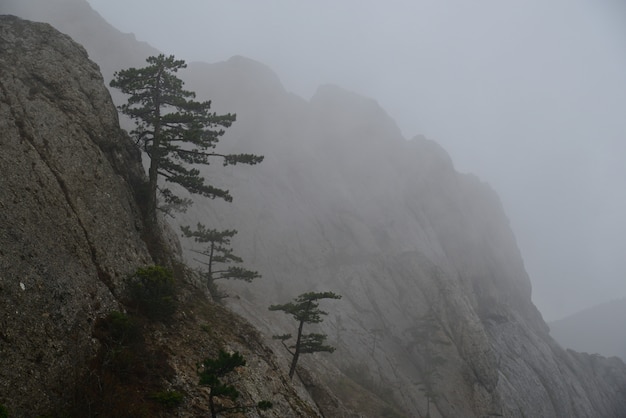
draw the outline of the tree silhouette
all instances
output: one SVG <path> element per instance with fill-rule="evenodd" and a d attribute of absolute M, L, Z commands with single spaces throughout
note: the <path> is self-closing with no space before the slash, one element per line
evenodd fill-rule
<path fill-rule="evenodd" d="M 204 256 L 207 261 L 195 260 L 206 266 L 206 270 L 201 270 L 201 274 L 206 281 L 207 287 L 213 296 L 217 298 L 225 297 L 216 289 L 215 281 L 222 279 L 230 279 L 241 280 L 249 282 L 262 276 L 257 272 L 237 266 L 228 265 L 234 263 L 238 264 L 243 262 L 242 258 L 235 255 L 231 246 L 230 240 L 238 232 L 235 230 L 224 230 L 208 229 L 205 225 L 198 223 L 196 229 L 192 231 L 189 226 L 181 226 L 184 237 L 193 238 L 195 242 L 203 244 L 208 244 L 204 250 L 195 252 Z"/>
<path fill-rule="evenodd" d="M 216 359 L 206 358 L 203 362 L 198 372 L 200 377 L 199 385 L 210 387 L 209 400 L 209 407 L 212 418 L 216 418 L 218 413 L 226 411 L 235 411 L 244 412 L 255 407 L 261 410 L 272 408 L 272 403 L 266 400 L 258 402 L 256 405 L 237 405 L 236 402 L 240 394 L 233 384 L 223 382 L 223 379 L 229 374 L 238 368 L 246 366 L 246 361 L 240 353 L 236 352 L 230 354 L 221 349 Z M 216 398 L 225 398 L 232 402 L 232 406 L 228 406 L 216 403 Z"/>
<path fill-rule="evenodd" d="M 237 117 L 233 114 L 218 115 L 210 111 L 211 101 L 198 102 L 194 100 L 195 93 L 183 89 L 183 82 L 174 73 L 186 67 L 185 61 L 162 55 L 147 58 L 147 66 L 139 69 L 131 68 L 116 72 L 110 86 L 118 89 L 129 96 L 127 103 L 119 107 L 120 111 L 135 121 L 136 127 L 131 133 L 136 143 L 150 157 L 149 180 L 147 195 L 146 214 L 151 227 L 157 226 L 157 193 L 159 193 L 167 206 L 187 206 L 191 201 L 174 194 L 172 190 L 157 183 L 160 176 L 167 182 L 178 184 L 190 193 L 231 201 L 232 197 L 227 190 L 221 189 L 205 183 L 198 169 L 189 166 L 198 165 L 208 165 L 213 158 L 221 159 L 223 165 L 239 164 L 256 164 L 262 161 L 264 157 L 251 154 L 221 154 L 213 151 L 220 138 L 225 132 L 223 128 L 230 127 Z"/>
<path fill-rule="evenodd" d="M 315 333 L 303 334 L 304 323 L 308 324 L 319 323 L 323 321 L 322 316 L 328 313 L 319 309 L 319 300 L 326 299 L 341 299 L 341 296 L 331 292 L 309 292 L 302 294 L 295 298 L 293 302 L 279 305 L 271 305 L 268 310 L 275 311 L 282 311 L 293 316 L 298 322 L 298 330 L 295 344 L 288 347 L 285 341 L 293 337 L 291 334 L 276 335 L 272 338 L 280 340 L 285 347 L 292 355 L 292 360 L 288 376 L 292 379 L 296 368 L 297 363 L 301 354 L 307 354 L 317 352 L 333 352 L 336 348 L 324 344 L 327 337 L 325 334 Z"/>

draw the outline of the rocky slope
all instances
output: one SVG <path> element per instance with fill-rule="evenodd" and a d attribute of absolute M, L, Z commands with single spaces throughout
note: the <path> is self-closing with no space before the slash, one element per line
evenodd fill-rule
<path fill-rule="evenodd" d="M 85 362 L 96 350 L 90 331 L 96 319 L 112 309 L 120 309 L 114 293 L 121 279 L 140 265 L 149 263 L 151 258 L 140 236 L 141 220 L 127 181 L 134 182 L 140 168 L 138 157 L 117 125 L 117 115 L 104 88 L 96 65 L 87 60 L 86 53 L 69 38 L 61 36 L 48 25 L 29 25 L 14 19 L 2 18 L 0 29 L 0 114 L 1 167 L 0 192 L 0 259 L 1 311 L 0 381 L 2 396 L 15 411 L 28 411 L 36 403 L 45 408 L 54 404 L 64 387 L 70 387 L 80 370 L 75 367 Z"/>
<path fill-rule="evenodd" d="M 207 416 L 207 389 L 198 386 L 197 364 L 221 349 L 240 351 L 249 365 L 238 372 L 238 384 L 244 403 L 268 398 L 276 405 L 262 417 L 319 416 L 310 400 L 289 384 L 269 348 L 261 344 L 256 331 L 236 316 L 209 302 L 204 292 L 195 288 L 179 265 L 177 271 L 179 308 L 171 324 L 151 323 L 129 310 L 131 320 L 141 324 L 141 339 L 127 351 L 121 342 L 115 349 L 128 354 L 128 365 L 107 344 L 106 318 L 111 311 L 126 311 L 124 292 L 126 278 L 139 267 L 155 263 L 144 239 L 143 219 L 134 192 L 145 180 L 140 155 L 126 134 L 119 128 L 118 117 L 97 65 L 89 60 L 83 48 L 48 25 L 24 21 L 11 16 L 0 16 L 0 219 L 0 403 L 12 417 L 53 416 Z M 155 392 L 170 390 L 184 394 L 181 407 L 165 411 L 155 399 Z M 170 264 L 177 267 L 176 255 L 171 253 Z M 120 367 L 114 376 L 110 363 Z M 125 379 L 116 380 L 121 369 Z M 259 416 L 254 408 L 248 415 Z"/>
<path fill-rule="evenodd" d="M 192 224 L 197 221 L 241 230 L 236 243 L 245 259 L 265 277 L 251 285 L 228 285 L 229 292 L 241 296 L 229 305 L 249 318 L 268 334 L 289 331 L 292 324 L 270 325 L 281 319 L 265 310 L 267 306 L 308 290 L 334 290 L 345 297 L 327 309 L 332 313 L 322 326 L 339 349 L 331 357 L 308 362 L 311 369 L 326 361 L 380 398 L 401 408 L 406 416 L 427 416 L 427 401 L 419 386 L 429 379 L 429 349 L 444 359 L 431 383 L 438 398 L 430 408 L 430 416 L 623 416 L 626 410 L 623 394 L 626 368 L 620 361 L 591 358 L 562 350 L 549 335 L 547 327 L 531 300 L 531 286 L 514 238 L 495 192 L 473 176 L 458 174 L 446 153 L 435 143 L 420 136 L 405 142 L 390 118 L 373 101 L 332 86 L 325 86 L 308 102 L 286 93 L 272 73 L 261 65 L 237 56 L 223 64 L 191 66 L 189 81 L 203 97 L 212 97 L 220 110 L 238 112 L 238 122 L 229 133 L 229 142 L 266 155 L 266 159 L 251 180 L 248 175 L 218 179 L 230 187 L 238 204 L 230 210 L 216 202 L 198 204 L 178 222 Z M 426 351 L 421 326 L 430 317 L 433 344 Z M 339 383 L 334 389 L 348 398 L 353 395 Z M 370 409 L 364 414 L 379 417 L 383 411 Z M 218 173 L 207 170 L 206 174 L 217 180 Z"/>
<path fill-rule="evenodd" d="M 436 397 L 430 406 L 430 416 L 472 416 L 617 417 L 626 415 L 626 368 L 621 361 L 562 350 L 549 335 L 548 329 L 530 299 L 531 286 L 509 225 L 494 191 L 474 177 L 457 173 L 445 152 L 433 142 L 419 136 L 406 142 L 390 118 L 375 102 L 332 86 L 323 87 L 309 102 L 285 92 L 276 75 L 262 65 L 238 56 L 222 64 L 193 64 L 183 76 L 202 99 L 212 99 L 218 112 L 236 112 L 239 120 L 226 135 L 224 146 L 267 156 L 261 167 L 207 168 L 205 172 L 214 182 L 230 188 L 236 200 L 234 205 L 200 201 L 176 221 L 181 225 L 201 221 L 216 228 L 236 227 L 240 232 L 233 244 L 249 265 L 265 276 L 251 285 L 225 285 L 234 296 L 229 305 L 252 320 L 266 337 L 277 332 L 292 332 L 293 323 L 266 310 L 268 304 L 285 302 L 302 290 L 334 290 L 345 298 L 326 307 L 330 314 L 321 328 L 338 349 L 332 356 L 312 356 L 303 362 L 302 378 L 325 380 L 344 402 L 355 406 L 366 416 L 426 416 L 428 405 L 422 389 L 426 381 Z M 83 41 L 94 59 L 110 67 L 113 57 L 104 63 L 102 47 L 85 35 Z M 138 64 L 120 59 L 114 63 L 120 68 Z M 423 338 L 425 324 L 431 338 Z M 432 363 L 433 355 L 444 360 Z M 341 416 L 341 411 L 326 416 Z"/>

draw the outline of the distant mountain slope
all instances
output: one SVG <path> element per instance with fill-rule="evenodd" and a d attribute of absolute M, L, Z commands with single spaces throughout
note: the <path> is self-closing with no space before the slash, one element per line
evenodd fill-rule
<path fill-rule="evenodd" d="M 626 299 L 619 299 L 581 311 L 565 318 L 548 323 L 551 336 L 564 347 L 583 352 L 600 354 L 604 356 L 617 356 L 626 361 Z"/>
<path fill-rule="evenodd" d="M 260 167 L 227 171 L 204 168 L 205 175 L 230 188 L 237 204 L 198 200 L 188 212 L 177 217 L 180 224 L 193 224 L 198 221 L 225 228 L 237 228 L 236 246 L 247 261 L 265 276 L 251 285 L 225 284 L 230 292 L 239 296 L 229 304 L 268 334 L 289 332 L 289 322 L 276 326 L 277 318 L 267 311 L 267 306 L 306 290 L 332 290 L 344 295 L 322 326 L 339 349 L 325 360 L 378 395 L 399 404 L 408 416 L 425 416 L 426 401 L 419 387 L 427 368 L 417 325 L 428 313 L 433 311 L 441 343 L 435 349 L 445 358 L 435 388 L 441 395 L 432 409 L 442 416 L 580 416 L 618 416 L 626 407 L 615 387 L 624 387 L 624 366 L 620 361 L 605 367 L 603 361 L 564 351 L 548 336 L 548 328 L 531 301 L 531 288 L 516 243 L 496 193 L 474 176 L 458 174 L 446 152 L 434 142 L 419 136 L 406 142 L 391 119 L 375 101 L 333 86 L 322 86 L 309 102 L 288 94 L 263 65 L 238 57 L 223 63 L 190 65 L 187 80 L 203 98 L 212 98 L 220 111 L 237 111 L 238 121 L 228 132 L 225 144 L 267 155 Z M 320 366 L 310 358 L 306 363 L 312 370 Z M 334 389 L 342 394 L 340 383 Z"/>

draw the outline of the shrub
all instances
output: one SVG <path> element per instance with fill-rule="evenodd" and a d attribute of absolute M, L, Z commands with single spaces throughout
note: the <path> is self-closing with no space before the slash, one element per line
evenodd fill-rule
<path fill-rule="evenodd" d="M 240 394 L 233 384 L 226 382 L 229 379 L 226 376 L 240 367 L 244 367 L 246 362 L 242 355 L 238 352 L 230 354 L 223 350 L 220 350 L 217 358 L 205 358 L 199 367 L 200 385 L 209 387 L 209 407 L 212 418 L 216 418 L 220 412 L 231 411 L 245 412 L 252 408 L 256 408 L 260 410 L 266 410 L 274 407 L 271 401 L 263 400 L 253 405 L 241 405 L 236 402 Z M 220 402 L 216 402 L 216 398 L 221 398 L 232 402 L 232 407 Z"/>
<path fill-rule="evenodd" d="M 100 337 L 119 345 L 126 345 L 141 341 L 141 330 L 135 319 L 119 311 L 113 311 L 102 321 L 98 324 L 100 329 L 103 333 Z"/>
<path fill-rule="evenodd" d="M 163 321 L 170 319 L 176 309 L 175 292 L 175 282 L 171 271 L 161 266 L 156 265 L 143 268 L 139 268 L 134 275 L 130 277 L 129 284 L 130 303 L 150 319 Z"/>
<path fill-rule="evenodd" d="M 149 398 L 169 408 L 177 407 L 182 404 L 183 400 L 183 394 L 179 392 L 175 391 L 160 391 L 162 392 L 157 392 L 150 395 Z"/>
<path fill-rule="evenodd" d="M 8 411 L 6 407 L 4 405 L 0 404 L 0 418 L 8 418 Z"/>

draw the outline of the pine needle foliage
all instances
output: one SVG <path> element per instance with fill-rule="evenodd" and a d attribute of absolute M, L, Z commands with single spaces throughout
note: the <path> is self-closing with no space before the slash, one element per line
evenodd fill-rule
<path fill-rule="evenodd" d="M 323 299 L 341 299 L 341 296 L 332 292 L 308 292 L 300 295 L 291 302 L 285 304 L 273 305 L 269 307 L 269 311 L 282 311 L 293 316 L 298 323 L 298 330 L 295 344 L 288 346 L 285 342 L 293 337 L 291 334 L 276 335 L 273 338 L 281 341 L 282 343 L 292 356 L 292 360 L 288 376 L 292 379 L 295 372 L 297 363 L 301 354 L 309 354 L 317 352 L 327 352 L 332 353 L 336 348 L 325 344 L 326 334 L 315 333 L 303 334 L 304 324 L 311 324 L 323 322 L 322 316 L 328 313 L 319 309 L 319 301 Z"/>
<path fill-rule="evenodd" d="M 157 193 L 164 201 L 165 207 L 185 207 L 190 201 L 177 195 L 169 188 L 159 183 L 157 179 L 162 178 L 167 182 L 180 185 L 190 193 L 232 201 L 229 191 L 206 183 L 196 165 L 207 165 L 216 158 L 221 161 L 224 166 L 242 163 L 254 165 L 262 161 L 264 157 L 251 154 L 222 154 L 214 150 L 225 131 L 236 119 L 236 115 L 230 114 L 219 115 L 211 111 L 211 101 L 196 101 L 194 92 L 185 90 L 183 81 L 175 75 L 179 70 L 186 68 L 185 61 L 161 54 L 147 58 L 147 66 L 140 68 L 130 68 L 116 72 L 110 86 L 119 90 L 128 95 L 128 102 L 118 107 L 120 111 L 134 120 L 136 127 L 131 133 L 138 147 L 146 153 L 150 159 L 149 176 L 149 190 L 146 210 L 149 220 L 156 225 L 157 201 Z"/>
<path fill-rule="evenodd" d="M 210 387 L 209 400 L 209 407 L 212 418 L 216 418 L 220 412 L 230 411 L 235 412 L 245 412 L 250 409 L 255 407 L 260 410 L 265 410 L 273 407 L 272 402 L 265 400 L 261 401 L 254 405 L 239 405 L 235 403 L 241 394 L 239 392 L 232 383 L 225 382 L 226 376 L 237 371 L 237 369 L 245 366 L 246 362 L 243 356 L 238 352 L 228 353 L 221 349 L 217 358 L 206 358 L 199 367 L 200 385 Z M 230 405 L 216 402 L 217 398 L 230 401 Z"/>
<path fill-rule="evenodd" d="M 203 260 L 196 260 L 206 267 L 200 270 L 200 274 L 206 281 L 207 287 L 213 296 L 218 299 L 225 297 L 217 288 L 215 284 L 215 280 L 226 279 L 231 279 L 249 282 L 262 276 L 256 271 L 249 270 L 239 266 L 229 265 L 242 263 L 243 259 L 235 254 L 231 246 L 231 238 L 238 232 L 235 230 L 221 230 L 211 229 L 200 223 L 198 223 L 194 231 L 188 226 L 182 226 L 181 229 L 184 237 L 193 238 L 195 242 L 207 245 L 202 251 L 194 251 L 203 256 Z"/>

